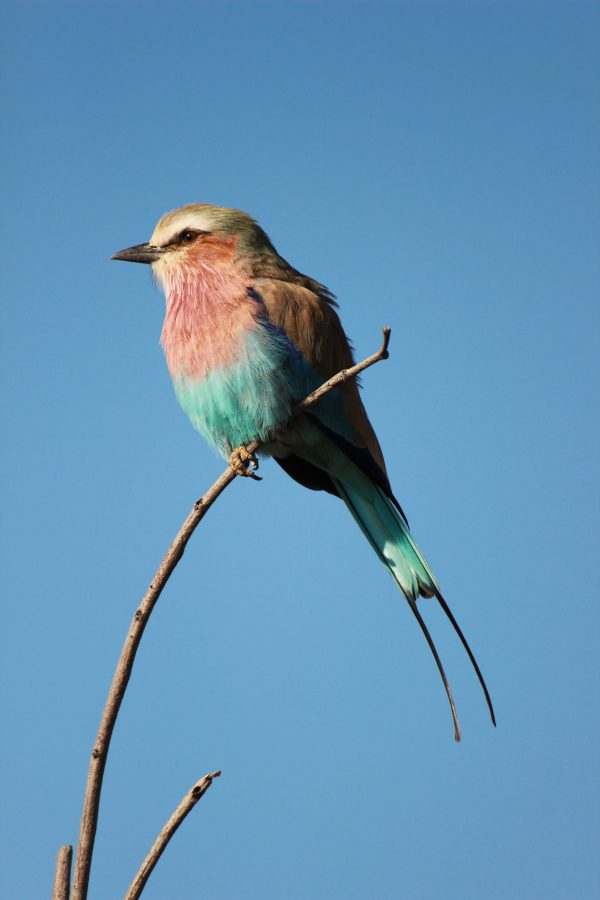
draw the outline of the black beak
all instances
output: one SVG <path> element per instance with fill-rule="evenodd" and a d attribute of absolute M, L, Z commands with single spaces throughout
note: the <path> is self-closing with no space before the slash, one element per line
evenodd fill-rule
<path fill-rule="evenodd" d="M 159 260 L 165 249 L 145 243 L 133 246 L 120 251 L 112 255 L 110 259 L 141 263 L 150 264 Z"/>

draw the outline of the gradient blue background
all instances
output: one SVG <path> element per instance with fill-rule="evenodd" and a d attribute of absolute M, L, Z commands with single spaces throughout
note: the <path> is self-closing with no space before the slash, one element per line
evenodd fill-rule
<path fill-rule="evenodd" d="M 433 661 L 405 603 L 340 502 L 299 488 L 268 462 L 261 485 L 239 481 L 229 489 L 195 535 L 148 628 L 116 731 L 106 775 L 90 897 L 120 897 L 160 826 L 194 779 L 218 767 L 224 772 L 176 836 L 149 883 L 145 897 L 228 900 L 296 898 L 593 898 L 598 891 L 598 763 L 597 426 L 599 8 L 591 5 L 85 4 L 2 7 L 2 93 L 4 462 L 2 897 L 48 897 L 58 845 L 76 839 L 87 762 L 105 694 L 131 614 L 190 504 L 224 469 L 177 408 L 158 342 L 164 305 L 145 268 L 108 261 L 115 250 L 147 239 L 160 213 L 194 199 L 237 206 L 256 215 L 286 258 L 333 289 L 360 358 L 378 346 L 381 325 L 393 326 L 392 358 L 364 376 L 366 403 L 381 439 L 396 492 L 479 658 L 497 706 L 498 730 L 493 730 L 469 663 L 439 609 L 422 603 L 454 688 L 465 739 L 455 746 L 446 701 Z"/>

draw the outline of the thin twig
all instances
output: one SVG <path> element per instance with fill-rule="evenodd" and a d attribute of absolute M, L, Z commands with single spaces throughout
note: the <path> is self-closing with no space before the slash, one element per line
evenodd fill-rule
<path fill-rule="evenodd" d="M 183 821 L 196 804 L 206 792 L 212 783 L 213 779 L 221 775 L 220 770 L 203 777 L 188 791 L 167 821 L 161 830 L 125 895 L 124 900 L 138 900 L 151 873 L 170 840 Z"/>
<path fill-rule="evenodd" d="M 345 382 L 354 377 L 367 368 L 380 361 L 389 358 L 388 348 L 391 334 L 391 329 L 387 326 L 382 329 L 383 335 L 382 345 L 378 351 L 360 362 L 347 369 L 342 370 L 333 376 L 296 406 L 292 413 L 292 418 L 295 418 L 307 409 L 316 404 L 322 397 L 340 384 Z"/>
<path fill-rule="evenodd" d="M 97 824 L 102 781 L 111 738 L 115 723 L 129 680 L 138 647 L 151 613 L 173 571 L 182 557 L 189 540 L 198 525 L 215 501 L 237 475 L 229 466 L 207 492 L 194 505 L 164 557 L 152 581 L 132 619 L 109 691 L 90 760 L 78 841 L 71 900 L 86 900 Z M 383 328 L 383 344 L 378 352 L 359 363 L 333 376 L 298 405 L 293 412 L 292 417 L 309 408 L 330 391 L 380 360 L 387 359 L 390 329 Z M 255 439 L 245 447 L 250 453 L 254 453 L 261 447 L 261 442 Z"/>
<path fill-rule="evenodd" d="M 71 845 L 63 845 L 59 850 L 57 855 L 54 882 L 52 896 L 52 900 L 69 900 L 70 882 L 71 866 L 73 849 Z"/>

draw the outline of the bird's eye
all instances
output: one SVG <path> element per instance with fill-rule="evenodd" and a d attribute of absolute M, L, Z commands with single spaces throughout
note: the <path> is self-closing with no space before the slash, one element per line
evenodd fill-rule
<path fill-rule="evenodd" d="M 198 236 L 198 232 L 191 230 L 183 230 L 180 235 L 179 238 L 182 243 L 190 243 Z"/>

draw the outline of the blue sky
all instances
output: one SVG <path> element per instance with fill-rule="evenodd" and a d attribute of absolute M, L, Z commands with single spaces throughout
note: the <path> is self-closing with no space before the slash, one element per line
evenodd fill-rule
<path fill-rule="evenodd" d="M 90 897 L 120 897 L 170 810 L 196 778 L 218 767 L 224 772 L 182 827 L 152 877 L 144 896 L 233 900 L 296 898 L 592 898 L 598 894 L 598 700 L 597 491 L 599 11 L 593 4 L 39 4 L 2 6 L 3 339 L 4 390 L 2 893 L 8 899 L 48 894 L 57 846 L 76 837 L 88 758 L 104 698 L 129 619 L 169 542 L 195 499 L 224 468 L 177 408 L 158 342 L 164 303 L 145 268 L 109 262 L 111 252 L 146 239 L 163 211 L 199 199 L 253 212 L 286 258 L 333 289 L 360 358 L 378 346 L 381 325 L 393 326 L 391 359 L 364 375 L 364 394 L 398 496 L 487 677 L 499 719 L 494 731 L 469 663 L 438 609 L 422 603 L 454 689 L 465 739 L 456 746 L 438 674 L 409 610 L 340 502 L 302 489 L 267 462 L 262 483 L 234 483 L 196 533 L 148 628 L 115 734 L 106 775 Z"/>

